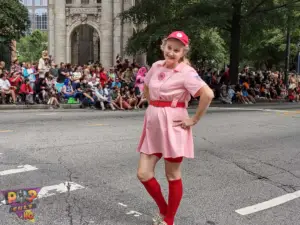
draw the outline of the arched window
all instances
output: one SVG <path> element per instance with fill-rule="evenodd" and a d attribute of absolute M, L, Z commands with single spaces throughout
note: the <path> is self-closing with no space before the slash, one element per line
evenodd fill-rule
<path fill-rule="evenodd" d="M 89 0 L 81 0 L 81 4 L 89 4 Z"/>
<path fill-rule="evenodd" d="M 73 0 L 66 0 L 66 4 L 73 4 Z"/>

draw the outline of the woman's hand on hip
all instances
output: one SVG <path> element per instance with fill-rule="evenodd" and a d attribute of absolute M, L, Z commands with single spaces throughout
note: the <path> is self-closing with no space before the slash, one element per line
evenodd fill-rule
<path fill-rule="evenodd" d="M 196 124 L 198 122 L 193 118 L 186 118 L 188 119 L 180 120 L 174 120 L 173 123 L 173 127 L 177 127 L 179 126 L 183 129 L 188 129 Z"/>

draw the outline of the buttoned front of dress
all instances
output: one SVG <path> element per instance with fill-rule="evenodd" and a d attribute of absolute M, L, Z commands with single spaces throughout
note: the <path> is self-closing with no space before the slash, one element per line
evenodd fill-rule
<path fill-rule="evenodd" d="M 185 130 L 180 127 L 173 127 L 173 120 L 182 120 L 188 118 L 188 113 L 186 108 L 175 108 L 177 102 L 185 102 L 186 106 L 192 95 L 195 95 L 200 88 L 206 85 L 193 68 L 183 63 L 179 64 L 175 69 L 169 69 L 164 66 L 164 61 L 157 61 L 151 68 L 145 78 L 145 83 L 149 88 L 150 99 L 156 101 L 168 101 L 173 102 L 172 107 L 155 107 L 150 104 L 146 111 L 144 121 L 144 126 L 138 149 L 138 151 L 147 154 L 162 153 L 165 158 L 172 158 L 181 157 L 194 158 L 194 147 L 192 134 L 192 130 L 190 129 Z"/>

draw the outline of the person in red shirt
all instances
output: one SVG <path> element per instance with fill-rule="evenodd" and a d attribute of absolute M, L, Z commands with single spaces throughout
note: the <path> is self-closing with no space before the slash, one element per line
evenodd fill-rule
<path fill-rule="evenodd" d="M 107 83 L 108 79 L 107 75 L 104 70 L 104 68 L 101 68 L 100 73 L 100 82 L 102 86 L 102 88 L 104 88 L 106 83 Z"/>
<path fill-rule="evenodd" d="M 33 104 L 33 89 L 31 88 L 29 79 L 26 79 L 25 81 L 20 87 L 19 93 L 22 99 L 22 102 L 26 103 Z"/>
<path fill-rule="evenodd" d="M 15 90 L 18 90 L 23 82 L 23 77 L 22 77 L 20 72 L 13 72 L 12 76 L 8 79 L 12 87 L 14 87 Z"/>

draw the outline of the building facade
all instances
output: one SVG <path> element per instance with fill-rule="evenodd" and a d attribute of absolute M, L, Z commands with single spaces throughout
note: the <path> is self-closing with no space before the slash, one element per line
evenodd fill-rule
<path fill-rule="evenodd" d="M 20 2 L 26 6 L 28 8 L 29 18 L 31 22 L 31 26 L 29 32 L 30 33 L 34 30 L 38 29 L 43 31 L 47 31 L 48 29 L 48 0 L 20 0 Z"/>
<path fill-rule="evenodd" d="M 49 18 L 49 25 L 48 29 L 49 35 L 49 53 L 53 58 L 56 63 L 65 62 L 76 64 L 86 64 L 89 62 L 100 62 L 106 68 L 114 65 L 117 54 L 126 57 L 123 53 L 128 39 L 133 34 L 133 26 L 130 24 L 121 25 L 118 15 L 121 11 L 129 9 L 134 4 L 134 0 L 49 0 L 48 4 Z"/>

